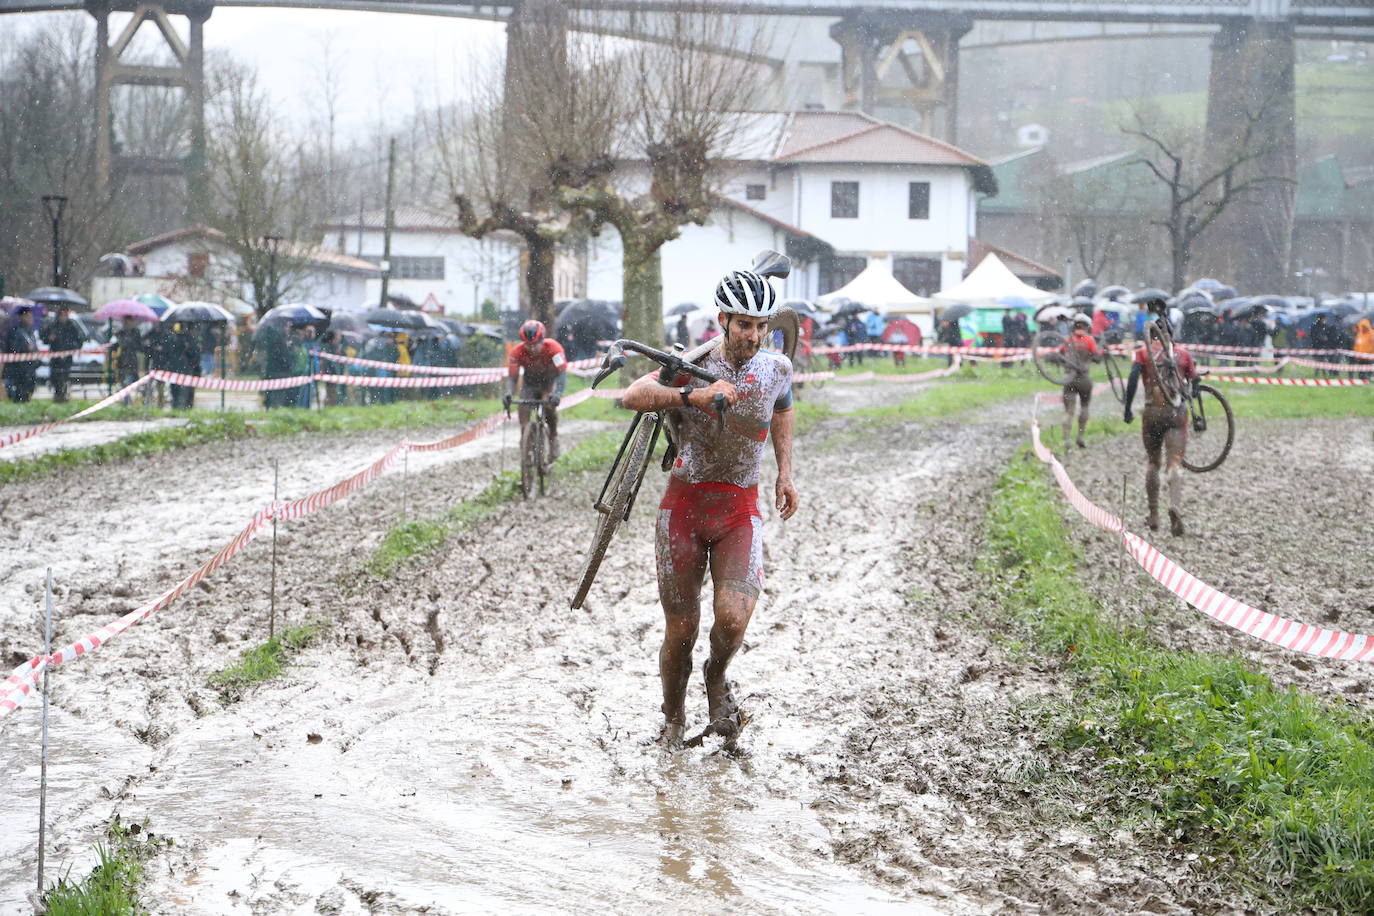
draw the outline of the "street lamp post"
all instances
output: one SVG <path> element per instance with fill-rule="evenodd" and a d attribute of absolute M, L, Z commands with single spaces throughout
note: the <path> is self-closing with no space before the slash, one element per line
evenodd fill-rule
<path fill-rule="evenodd" d="M 52 240 L 52 285 L 61 289 L 66 286 L 61 256 L 61 245 L 60 230 L 62 218 L 68 198 L 60 195 L 45 195 L 41 197 L 46 213 L 51 224 Z"/>

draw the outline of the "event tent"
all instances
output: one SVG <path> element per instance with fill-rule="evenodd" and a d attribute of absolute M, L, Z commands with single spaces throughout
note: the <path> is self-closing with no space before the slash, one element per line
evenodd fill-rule
<path fill-rule="evenodd" d="M 995 254 L 990 252 L 959 284 L 935 294 L 931 300 L 936 307 L 961 303 L 979 307 L 996 307 L 1001 299 L 1012 296 L 1021 297 L 1032 305 L 1041 305 L 1057 300 L 1057 295 L 1028 285 L 1015 276 Z"/>
<path fill-rule="evenodd" d="M 821 305 L 828 308 L 844 299 L 861 304 L 883 315 L 899 314 L 913 316 L 913 320 L 925 334 L 933 333 L 933 312 L 938 303 L 908 291 L 880 262 L 874 260 L 848 284 L 839 289 L 819 297 L 817 301 Z"/>

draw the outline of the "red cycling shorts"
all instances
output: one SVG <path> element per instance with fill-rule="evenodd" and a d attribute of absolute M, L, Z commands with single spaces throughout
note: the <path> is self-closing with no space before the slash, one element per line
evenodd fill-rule
<path fill-rule="evenodd" d="M 695 612 L 708 563 L 716 589 L 734 589 L 757 597 L 762 587 L 762 521 L 757 502 L 757 487 L 744 488 L 721 482 L 689 483 L 672 476 L 660 505 L 655 544 L 660 597 L 666 611 L 673 613 Z"/>

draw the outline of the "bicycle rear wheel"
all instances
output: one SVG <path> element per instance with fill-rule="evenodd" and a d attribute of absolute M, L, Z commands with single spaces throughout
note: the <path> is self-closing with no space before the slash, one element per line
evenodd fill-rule
<path fill-rule="evenodd" d="M 1199 385 L 1199 396 L 1191 401 L 1189 407 L 1189 420 L 1188 443 L 1182 463 L 1185 469 L 1198 473 L 1208 472 L 1220 466 L 1229 454 L 1234 442 L 1235 424 L 1233 413 L 1228 401 L 1218 390 L 1209 385 Z"/>
<path fill-rule="evenodd" d="M 1145 354 L 1154 378 L 1170 404 L 1175 407 L 1181 406 L 1183 402 L 1184 383 L 1178 371 L 1172 339 L 1162 331 L 1157 322 L 1152 321 L 1146 324 L 1145 347 Z"/>
<path fill-rule="evenodd" d="M 1070 380 L 1070 374 L 1059 353 L 1059 348 L 1065 341 L 1064 336 L 1057 331 L 1043 330 L 1036 333 L 1032 340 L 1031 347 L 1034 364 L 1043 378 L 1055 385 L 1060 386 L 1066 385 Z"/>
<path fill-rule="evenodd" d="M 571 603 L 573 609 L 581 608 L 603 560 L 611 540 L 620 523 L 626 519 L 651 457 L 651 449 L 661 421 L 657 415 L 642 416 L 635 430 L 631 441 L 612 470 L 603 492 L 605 496 L 590 549 L 585 561 L 579 584 Z"/>

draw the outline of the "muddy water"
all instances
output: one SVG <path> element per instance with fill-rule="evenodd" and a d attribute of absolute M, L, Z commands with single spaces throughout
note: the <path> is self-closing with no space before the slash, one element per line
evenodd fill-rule
<path fill-rule="evenodd" d="M 160 417 L 142 421 L 98 421 L 90 420 L 78 421 L 57 427 L 49 431 L 0 449 L 0 461 L 12 461 L 63 450 L 107 443 L 136 433 L 168 427 L 183 425 L 188 422 L 185 418 Z M 32 427 L 0 427 L 0 439 L 9 434 L 23 431 Z"/>

